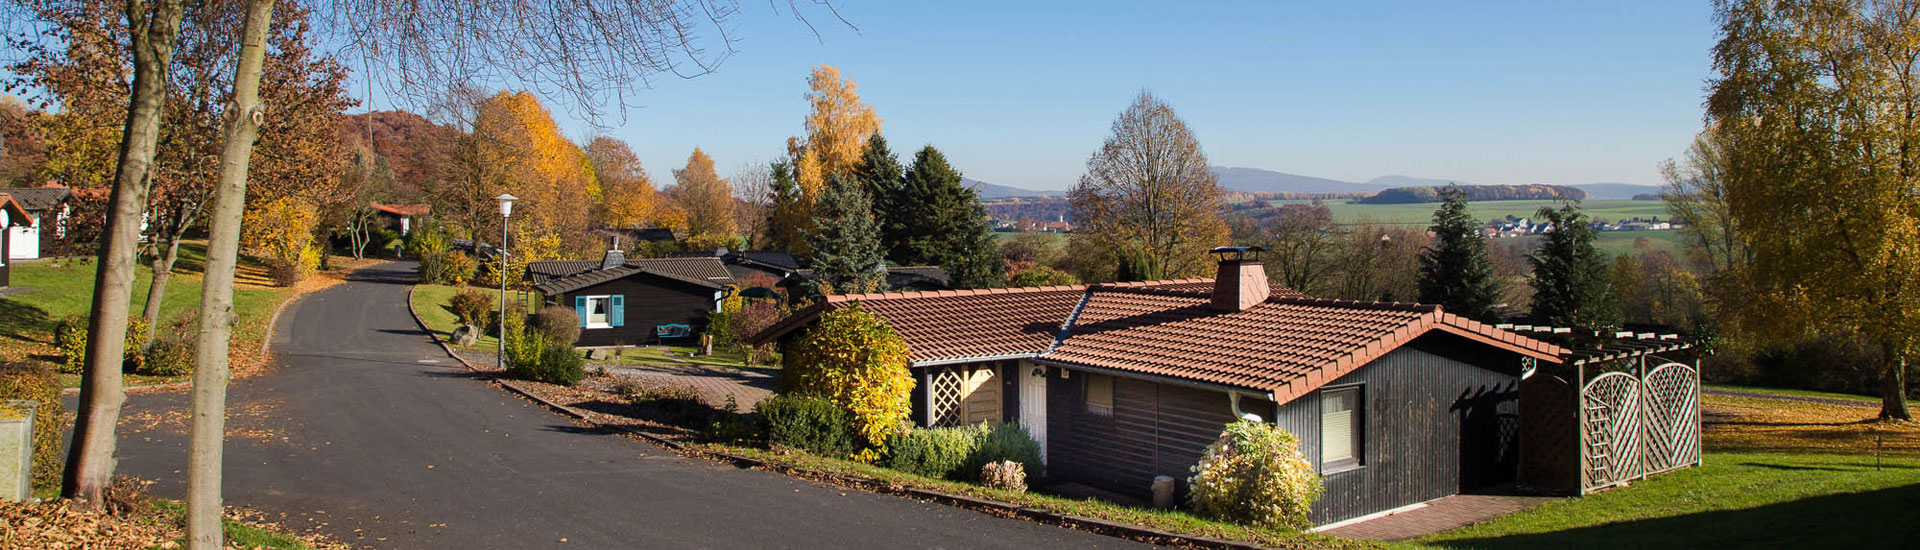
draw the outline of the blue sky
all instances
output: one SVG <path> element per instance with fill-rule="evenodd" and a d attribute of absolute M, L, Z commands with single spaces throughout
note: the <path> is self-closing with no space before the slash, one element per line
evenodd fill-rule
<path fill-rule="evenodd" d="M 783 154 L 785 138 L 801 132 L 808 70 L 821 62 L 839 67 L 883 118 L 884 132 L 902 157 L 930 142 L 974 179 L 1032 189 L 1065 189 L 1074 181 L 1118 114 L 1142 88 L 1169 102 L 1194 130 L 1213 163 L 1356 181 L 1394 174 L 1489 183 L 1659 183 L 1656 164 L 1681 152 L 1701 123 L 1701 103 L 1714 35 L 1709 3 L 1672 1 L 1439 3 L 1435 2 L 944 2 L 841 0 L 837 8 L 857 31 L 812 11 L 819 37 L 757 0 L 745 1 L 733 53 L 715 74 L 684 80 L 670 77 L 637 94 L 624 121 L 609 117 L 604 133 L 630 142 L 657 181 L 665 182 L 696 145 L 713 155 L 723 175 L 748 162 L 766 162 Z M 553 104 L 570 136 L 583 141 L 595 131 Z"/>

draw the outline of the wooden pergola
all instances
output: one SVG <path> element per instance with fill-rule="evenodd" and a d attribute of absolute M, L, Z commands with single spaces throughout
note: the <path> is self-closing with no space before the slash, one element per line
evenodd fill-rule
<path fill-rule="evenodd" d="M 1550 371 L 1530 370 L 1521 381 L 1521 482 L 1535 488 L 1582 495 L 1673 470 L 1700 465 L 1700 383 L 1695 343 L 1675 335 L 1644 332 L 1582 333 L 1563 327 L 1500 325 L 1517 333 L 1575 340 L 1561 356 L 1563 363 Z"/>

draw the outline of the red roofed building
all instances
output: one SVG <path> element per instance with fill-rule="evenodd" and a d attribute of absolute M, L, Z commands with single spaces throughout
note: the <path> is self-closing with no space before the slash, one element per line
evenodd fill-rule
<path fill-rule="evenodd" d="M 373 202 L 368 205 L 382 221 L 382 225 L 403 236 L 408 234 L 415 218 L 430 215 L 432 211 L 431 206 L 427 204 L 410 204 L 390 205 Z"/>
<path fill-rule="evenodd" d="M 1018 421 L 1043 446 L 1049 482 L 1072 482 L 1145 498 L 1156 475 L 1178 479 L 1181 491 L 1202 453 L 1228 422 L 1253 416 L 1278 424 L 1301 439 L 1303 452 L 1324 477 L 1326 492 L 1311 510 L 1314 524 L 1327 524 L 1514 480 L 1518 466 L 1517 415 L 1520 378 L 1538 364 L 1560 364 L 1563 348 L 1447 313 L 1437 306 L 1315 299 L 1269 283 L 1253 249 L 1227 248 L 1214 279 L 1007 289 L 832 296 L 755 336 L 756 343 L 789 339 L 826 311 L 856 306 L 884 317 L 911 348 L 915 423 L 928 426 Z"/>

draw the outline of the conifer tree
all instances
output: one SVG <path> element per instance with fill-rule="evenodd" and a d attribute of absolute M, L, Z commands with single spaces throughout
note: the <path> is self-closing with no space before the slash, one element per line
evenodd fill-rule
<path fill-rule="evenodd" d="M 1531 283 L 1535 291 L 1532 308 L 1532 320 L 1537 324 L 1601 331 L 1609 331 L 1618 327 L 1620 320 L 1617 304 L 1610 294 L 1609 265 L 1594 247 L 1595 231 L 1576 203 L 1567 203 L 1559 209 L 1543 208 L 1537 213 L 1549 226 L 1541 246 L 1528 258 L 1534 270 Z"/>
<path fill-rule="evenodd" d="M 812 219 L 814 230 L 809 236 L 808 264 L 814 271 L 818 294 L 843 294 L 881 291 L 885 289 L 886 266 L 879 245 L 879 233 L 872 216 L 870 200 L 860 184 L 840 173 L 828 177 L 826 188 L 815 202 Z"/>
<path fill-rule="evenodd" d="M 904 243 L 903 235 L 913 223 L 903 216 L 902 207 L 894 199 L 900 194 L 904 179 L 903 170 L 895 154 L 891 152 L 885 139 L 880 133 L 874 133 L 868 140 L 860 158 L 851 170 L 851 176 L 869 196 L 876 224 L 880 233 L 881 251 L 886 254 Z"/>
<path fill-rule="evenodd" d="M 789 161 L 779 160 L 770 164 L 770 183 L 769 198 L 771 206 L 768 210 L 766 223 L 766 240 L 773 248 L 798 254 L 805 251 L 805 216 L 796 216 L 802 209 L 806 208 L 793 166 Z"/>
<path fill-rule="evenodd" d="M 1433 215 L 1434 224 L 1430 228 L 1436 235 L 1436 241 L 1428 247 L 1420 257 L 1421 269 L 1419 302 L 1440 305 L 1446 311 L 1482 322 L 1492 323 L 1500 321 L 1495 307 L 1500 294 L 1493 264 L 1487 254 L 1485 237 L 1478 231 L 1479 225 L 1469 210 L 1466 194 L 1456 186 L 1450 186 L 1440 192 L 1443 202 Z"/>
<path fill-rule="evenodd" d="M 965 187 L 960 172 L 953 168 L 941 152 L 930 145 L 917 153 L 896 196 L 894 217 L 900 221 L 898 236 L 902 241 L 889 252 L 889 258 L 898 265 L 938 265 L 948 272 L 955 286 L 963 288 L 989 288 L 1002 286 L 1004 277 L 1001 256 L 984 210 L 979 204 L 976 192 Z"/>

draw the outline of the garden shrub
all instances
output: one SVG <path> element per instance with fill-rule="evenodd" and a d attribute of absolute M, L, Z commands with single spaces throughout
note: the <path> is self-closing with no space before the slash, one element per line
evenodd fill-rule
<path fill-rule="evenodd" d="M 314 244 L 313 229 L 319 221 L 319 212 L 312 204 L 294 197 L 279 197 L 248 205 L 243 225 L 248 229 L 241 234 L 241 247 L 261 258 L 268 268 L 270 276 L 281 286 L 290 286 L 312 274 L 319 264 L 320 251 Z"/>
<path fill-rule="evenodd" d="M 1227 425 L 1217 440 L 1207 448 L 1200 462 L 1191 469 L 1195 473 L 1190 479 L 1190 500 L 1195 511 L 1204 516 L 1245 525 L 1302 529 L 1312 526 L 1308 519 L 1309 506 L 1322 492 L 1321 479 L 1299 447 L 1299 442 L 1292 434 L 1271 424 L 1241 420 Z"/>
<path fill-rule="evenodd" d="M 157 334 L 143 352 L 144 366 L 136 373 L 154 376 L 179 376 L 191 373 L 195 362 L 195 336 L 197 332 L 198 316 L 188 315 L 173 321 L 163 334 Z"/>
<path fill-rule="evenodd" d="M 483 293 L 471 290 L 461 290 L 450 298 L 447 306 L 449 310 L 455 314 L 461 324 L 466 325 L 484 326 L 488 322 L 493 319 L 494 305 L 495 299 Z"/>
<path fill-rule="evenodd" d="M 50 486 L 59 484 L 63 467 L 61 456 L 64 449 L 63 431 L 66 411 L 61 400 L 61 385 L 53 367 L 37 362 L 20 362 L 16 363 L 0 363 L 0 401 L 19 399 L 38 402 L 33 436 L 34 452 L 32 463 L 33 483 L 37 486 Z"/>
<path fill-rule="evenodd" d="M 774 346 L 771 342 L 758 346 L 748 346 L 745 341 L 775 324 L 784 317 L 784 312 L 774 304 L 766 302 L 750 302 L 745 304 L 738 310 L 729 314 L 730 333 L 737 339 L 737 345 L 745 351 L 749 362 L 756 363 L 766 362 L 771 359 Z"/>
<path fill-rule="evenodd" d="M 986 464 L 979 473 L 981 484 L 988 488 L 1019 492 L 1025 492 L 1028 486 L 1026 482 L 1027 476 L 1022 463 L 1006 460 Z"/>
<path fill-rule="evenodd" d="M 794 341 L 784 359 L 782 382 L 788 393 L 823 397 L 849 413 L 850 428 L 862 447 L 855 459 L 872 462 L 884 451 L 888 437 L 906 423 L 910 412 L 910 393 L 914 383 L 908 368 L 909 347 L 881 317 L 863 310 L 856 304 L 852 307 L 823 314 L 815 325 Z"/>
<path fill-rule="evenodd" d="M 426 284 L 436 284 L 442 280 L 444 272 L 446 253 L 440 252 L 418 256 L 417 275 L 420 282 Z"/>
<path fill-rule="evenodd" d="M 58 368 L 61 373 L 76 374 L 83 372 L 88 330 L 88 318 L 80 316 L 69 316 L 64 318 L 56 325 L 53 340 L 61 358 Z"/>
<path fill-rule="evenodd" d="M 573 309 L 555 305 L 551 305 L 543 308 L 534 316 L 533 329 L 539 331 L 553 341 L 566 343 L 570 345 L 578 340 L 581 331 L 580 320 L 577 313 Z"/>
<path fill-rule="evenodd" d="M 1044 465 L 1039 444 L 1033 440 L 1026 430 L 1015 422 L 1005 422 L 986 430 L 977 446 L 960 470 L 964 481 L 976 481 L 984 466 L 992 462 L 1009 461 L 1021 463 L 1025 472 L 1036 480 L 1044 477 Z"/>
<path fill-rule="evenodd" d="M 61 359 L 56 368 L 62 373 L 78 374 L 83 372 L 89 332 L 89 318 L 75 315 L 64 318 L 55 326 L 53 341 Z M 122 366 L 123 372 L 144 372 L 145 357 L 142 352 L 153 331 L 142 316 L 130 319 L 123 341 L 124 351 Z"/>
<path fill-rule="evenodd" d="M 517 378 L 572 387 L 585 377 L 584 361 L 580 354 L 568 343 L 554 341 L 544 334 L 534 330 L 519 330 L 508 334 L 516 334 L 507 343 L 506 369 L 508 375 Z"/>
<path fill-rule="evenodd" d="M 849 413 L 827 400 L 819 398 L 776 395 L 760 402 L 754 410 L 765 419 L 769 445 L 773 446 L 800 449 L 819 456 L 842 459 L 853 453 L 857 445 L 857 436 L 853 431 Z"/>
<path fill-rule="evenodd" d="M 476 267 L 476 262 L 471 256 L 459 251 L 455 251 L 446 254 L 442 257 L 437 282 L 451 286 L 463 286 L 473 279 Z"/>
<path fill-rule="evenodd" d="M 730 393 L 720 411 L 708 425 L 705 435 L 712 440 L 737 442 L 758 441 L 764 442 L 766 437 L 766 423 L 764 418 L 757 413 L 741 414 L 735 397 Z"/>
<path fill-rule="evenodd" d="M 936 478 L 948 478 L 965 477 L 960 472 L 968 463 L 988 433 L 988 428 L 983 424 L 968 426 L 925 428 L 914 428 L 904 431 L 889 442 L 886 466 L 896 470 Z"/>
<path fill-rule="evenodd" d="M 473 284 L 494 288 L 500 287 L 501 267 L 497 257 L 492 260 L 478 263 L 472 278 Z M 519 287 L 524 280 L 527 267 L 526 261 L 515 256 L 510 256 L 505 267 L 508 287 Z"/>

